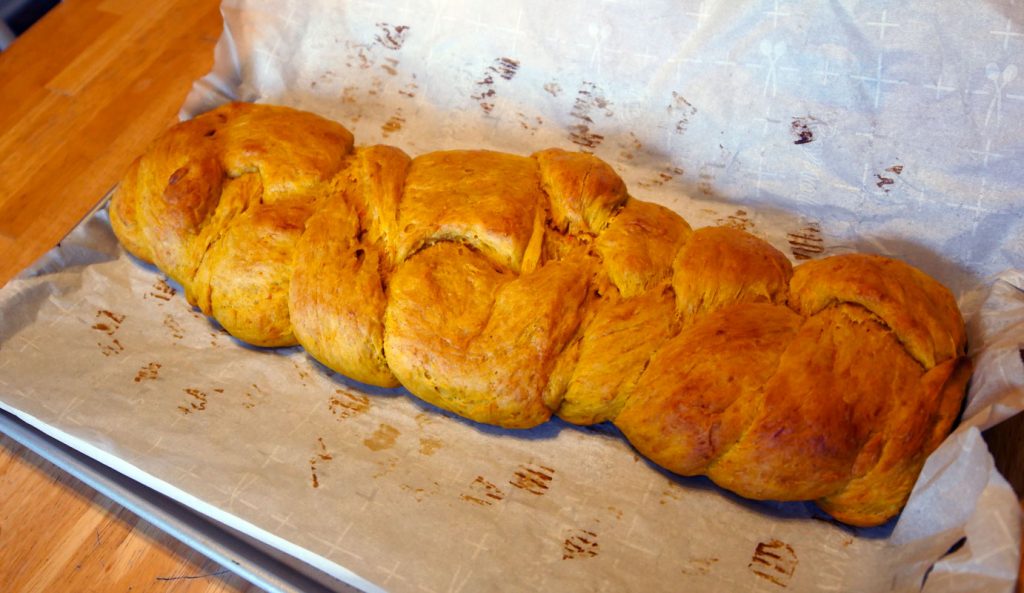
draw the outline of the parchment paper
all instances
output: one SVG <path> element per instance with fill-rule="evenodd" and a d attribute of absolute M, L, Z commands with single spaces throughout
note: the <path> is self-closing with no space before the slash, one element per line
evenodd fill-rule
<path fill-rule="evenodd" d="M 213 73 L 197 83 L 182 112 L 187 117 L 229 98 L 289 104 L 333 116 L 354 131 L 358 143 L 389 142 L 412 153 L 469 146 L 525 153 L 548 146 L 591 150 L 615 165 L 637 197 L 673 206 L 695 226 L 732 223 L 764 237 L 797 260 L 852 250 L 888 253 L 915 264 L 955 289 L 967 317 L 977 371 L 962 424 L 930 459 L 900 520 L 870 531 L 836 525 L 810 505 L 756 503 L 720 491 L 706 480 L 672 477 L 640 459 L 611 427 L 576 428 L 557 421 L 530 431 L 505 431 L 460 420 L 396 391 L 361 389 L 312 362 L 300 349 L 259 350 L 240 345 L 187 306 L 179 290 L 121 251 L 101 210 L 24 275 L 0 290 L 0 406 L 146 484 L 366 590 L 411 591 L 1009 591 L 1016 577 L 1021 529 L 1017 498 L 995 468 L 978 431 L 1024 408 L 1024 300 L 1018 155 L 1024 92 L 1017 77 L 1024 25 L 1015 4 L 842 3 L 664 2 L 343 3 L 282 1 L 224 3 L 225 27 Z"/>

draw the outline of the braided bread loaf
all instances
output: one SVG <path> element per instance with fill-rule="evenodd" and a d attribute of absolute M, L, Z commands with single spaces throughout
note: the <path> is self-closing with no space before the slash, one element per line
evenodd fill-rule
<path fill-rule="evenodd" d="M 406 387 L 414 396 L 473 420 L 508 427 L 532 427 L 556 415 L 577 425 L 612 421 L 644 456 L 683 476 L 703 474 L 729 490 L 754 499 L 813 500 L 839 520 L 856 525 L 876 525 L 899 513 L 928 454 L 939 444 L 955 420 L 970 372 L 962 320 L 951 293 L 924 273 L 898 261 L 870 255 L 843 255 L 805 263 L 794 270 L 787 258 L 764 241 L 739 230 L 721 227 L 696 230 L 666 208 L 630 197 L 623 182 L 607 164 L 588 154 L 546 150 L 524 157 L 486 151 L 438 151 L 412 159 L 393 146 L 353 147 L 353 135 L 336 123 L 290 108 L 232 103 L 173 127 L 132 164 L 110 205 L 112 227 L 128 252 L 157 266 L 185 288 L 187 299 L 242 341 L 268 347 L 300 344 L 321 363 L 365 384 Z"/>

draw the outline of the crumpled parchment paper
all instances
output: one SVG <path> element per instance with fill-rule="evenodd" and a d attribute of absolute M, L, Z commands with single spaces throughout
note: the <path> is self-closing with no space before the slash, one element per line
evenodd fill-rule
<path fill-rule="evenodd" d="M 413 154 L 444 148 L 489 148 L 526 154 L 548 145 L 593 151 L 618 169 L 636 197 L 670 205 L 696 226 L 731 223 L 764 237 L 797 261 L 855 249 L 902 257 L 948 284 L 961 299 L 977 369 L 963 423 L 931 457 L 900 520 L 870 531 L 837 525 L 809 505 L 750 502 L 719 490 L 706 480 L 672 477 L 637 457 L 613 428 L 577 428 L 557 421 L 530 431 L 508 431 L 471 424 L 393 390 L 364 390 L 314 363 L 300 349 L 260 350 L 241 346 L 188 307 L 178 289 L 121 252 L 101 211 L 23 276 L 0 290 L 0 406 L 134 478 L 363 589 L 397 591 L 917 591 L 1010 591 L 1019 561 L 1020 516 L 1017 498 L 995 468 L 978 431 L 1024 408 L 1024 275 L 1018 156 L 1024 85 L 1016 76 L 1024 44 L 1022 10 L 1014 4 L 851 3 L 726 2 L 351 2 L 225 1 L 225 27 L 213 73 L 197 83 L 182 112 L 187 117 L 231 98 L 288 104 L 331 116 L 352 129 L 359 144 L 390 142 Z"/>

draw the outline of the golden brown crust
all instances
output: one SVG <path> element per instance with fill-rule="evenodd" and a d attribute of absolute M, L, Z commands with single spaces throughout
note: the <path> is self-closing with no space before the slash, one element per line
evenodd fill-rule
<path fill-rule="evenodd" d="M 633 199 L 629 200 L 595 240 L 594 247 L 603 260 L 604 269 L 622 297 L 627 298 L 642 293 L 670 277 L 674 258 L 682 245 L 689 239 L 692 233 L 690 227 L 682 217 L 660 205 Z"/>
<path fill-rule="evenodd" d="M 876 525 L 899 513 L 927 456 L 951 429 L 969 376 L 963 322 L 948 290 L 907 264 L 875 256 L 843 255 L 792 266 L 782 253 L 750 234 L 732 228 L 691 229 L 684 219 L 663 207 L 631 198 L 612 168 L 592 155 L 549 149 L 524 157 L 487 151 L 446 151 L 410 158 L 394 146 L 353 147 L 351 134 L 336 123 L 283 107 L 230 104 L 171 129 L 131 165 L 110 206 L 111 226 L 129 252 L 154 263 L 185 287 L 186 297 L 240 339 L 263 347 L 301 343 L 314 358 L 350 377 L 374 385 L 402 386 L 427 401 L 477 421 L 509 427 L 533 427 L 555 414 L 582 425 L 611 419 L 642 454 L 678 474 L 705 474 L 719 484 L 747 497 L 815 501 L 835 517 L 855 525 Z"/>
<path fill-rule="evenodd" d="M 172 278 L 188 288 L 197 269 L 202 255 L 194 249 L 193 242 L 201 230 L 201 226 L 215 209 L 222 189 L 223 173 L 215 159 L 200 158 L 186 162 L 173 170 L 166 178 L 164 189 L 159 193 L 148 188 L 162 185 L 160 181 L 145 180 L 139 182 L 144 188 L 136 202 L 137 223 L 141 229 L 154 263 Z"/>
<path fill-rule="evenodd" d="M 644 367 L 659 346 L 678 331 L 673 293 L 666 283 L 641 294 L 623 299 L 611 295 L 611 302 L 602 303 L 582 333 L 575 356 L 574 369 L 557 406 L 553 406 L 559 417 L 572 423 L 587 425 L 614 419 L 625 403 Z"/>
<path fill-rule="evenodd" d="M 122 179 L 115 189 L 109 210 L 109 216 L 112 228 L 124 248 L 131 254 L 148 263 L 153 263 L 153 255 L 138 220 L 137 201 L 140 191 L 138 186 L 139 180 L 139 165 L 142 158 L 137 158 L 132 163 Z"/>
<path fill-rule="evenodd" d="M 748 497 L 784 500 L 804 500 L 822 497 L 838 491 L 850 480 L 854 464 L 863 446 L 878 428 L 892 401 L 913 393 L 921 377 L 921 370 L 905 353 L 889 332 L 869 313 L 857 306 L 839 305 L 805 321 L 781 357 L 778 369 L 764 385 L 764 402 L 741 440 L 709 468 L 708 475 L 715 481 Z"/>
<path fill-rule="evenodd" d="M 411 162 L 410 156 L 398 148 L 382 145 L 357 148 L 348 169 L 346 197 L 356 207 L 361 229 L 367 233 L 364 242 L 381 244 L 382 254 L 388 257 L 394 253 L 399 234 L 399 207 Z"/>
<path fill-rule="evenodd" d="M 527 158 L 488 151 L 446 151 L 426 154 L 413 159 L 406 181 L 399 217 L 399 234 L 396 261 L 400 262 L 425 245 L 441 240 L 457 240 L 471 245 L 502 265 L 516 272 L 520 270 L 537 221 L 536 212 L 544 203 L 535 163 Z"/>
<path fill-rule="evenodd" d="M 221 240 L 238 216 L 249 209 L 260 205 L 263 190 L 262 181 L 258 174 L 252 173 L 224 181 L 219 199 L 212 214 L 190 242 L 186 242 L 187 254 L 196 261 L 191 281 L 184 284 L 186 298 L 192 304 L 198 306 L 203 313 L 209 316 L 213 316 L 211 297 L 212 267 L 208 258 L 211 247 Z"/>
<path fill-rule="evenodd" d="M 853 478 L 840 490 L 816 501 L 819 506 L 839 520 L 857 526 L 877 525 L 896 515 L 905 504 L 928 453 L 936 448 L 946 436 L 959 411 L 962 397 L 972 369 L 968 358 L 949 359 L 925 373 L 916 389 L 920 398 L 895 396 L 888 413 L 880 420 L 876 431 L 864 446 L 853 468 Z"/>
<path fill-rule="evenodd" d="M 126 180 L 113 197 L 110 211 L 113 227 L 121 233 L 126 248 L 139 257 L 152 262 L 191 292 L 193 279 L 216 233 L 200 238 L 231 181 L 249 174 L 258 174 L 261 190 L 260 201 L 269 203 L 299 197 L 307 201 L 315 194 L 317 185 L 339 172 L 346 154 L 352 150 L 353 138 L 344 127 L 312 114 L 283 107 L 230 103 L 192 119 L 174 126 L 152 143 L 130 168 Z M 230 220 L 220 220 L 216 225 L 225 226 Z"/>
<path fill-rule="evenodd" d="M 356 380 L 376 386 L 393 387 L 400 385 L 384 358 L 384 314 L 387 302 L 385 285 L 391 269 L 398 222 L 398 207 L 411 159 L 401 150 L 388 145 L 357 148 L 345 170 L 328 189 L 327 197 L 307 223 L 295 254 L 295 269 L 290 291 L 290 304 L 297 341 L 315 358 L 326 366 Z"/>
<path fill-rule="evenodd" d="M 378 244 L 360 241 L 360 218 L 341 192 L 327 198 L 317 211 L 306 223 L 306 229 L 296 247 L 294 269 L 289 295 L 289 305 L 296 338 L 309 354 L 329 368 L 363 383 L 386 387 L 398 386 L 398 382 L 385 361 L 383 348 L 384 314 L 387 301 L 384 292 L 382 270 L 385 266 L 385 252 Z"/>
<path fill-rule="evenodd" d="M 195 118 L 192 122 L 208 117 L 216 122 L 211 127 L 201 127 L 196 132 L 219 145 L 219 154 L 223 168 L 229 177 L 233 177 L 252 172 L 258 172 L 263 180 L 266 201 L 271 202 L 306 194 L 339 171 L 347 154 L 353 150 L 353 135 L 343 126 L 310 113 L 283 107 L 237 103 L 232 103 Z"/>
<path fill-rule="evenodd" d="M 710 464 L 735 445 L 762 405 L 764 385 L 777 371 L 780 358 L 800 327 L 802 319 L 787 308 L 768 304 L 749 304 L 741 303 L 715 311 L 689 326 L 659 349 L 650 361 L 622 412 L 615 418 L 615 423 L 641 453 L 671 471 L 685 475 L 704 473 Z"/>
<path fill-rule="evenodd" d="M 954 357 L 963 355 L 966 341 L 965 332 L 955 299 L 946 288 L 920 271 L 898 260 L 863 254 L 850 255 L 807 262 L 799 267 L 794 275 L 790 301 L 795 310 L 804 315 L 811 315 L 836 302 L 850 302 L 860 304 L 880 317 L 890 327 L 914 358 L 927 368 Z"/>
<path fill-rule="evenodd" d="M 676 295 L 678 311 L 685 319 L 692 319 L 733 303 L 751 302 L 785 303 L 792 273 L 792 266 L 783 254 L 766 242 L 743 231 L 729 227 L 706 227 L 693 232 L 689 239 L 676 255 L 672 282 Z"/>
<path fill-rule="evenodd" d="M 588 153 L 568 152 L 561 149 L 547 149 L 531 155 L 537 162 L 543 187 L 551 202 L 551 217 L 553 225 L 563 232 L 572 234 L 587 233 L 596 234 L 603 230 L 614 213 L 627 202 L 628 197 L 625 184 L 609 165 Z"/>
<path fill-rule="evenodd" d="M 558 262 L 519 277 L 467 246 L 444 241 L 422 250 L 397 269 L 391 279 L 385 325 L 385 350 L 388 363 L 402 384 L 421 399 L 475 420 L 510 427 L 532 427 L 547 420 L 552 412 L 543 402 L 543 391 L 553 366 L 554 356 L 575 332 L 586 287 L 584 271 L 570 263 Z"/>
<path fill-rule="evenodd" d="M 234 337 L 253 345 L 267 347 L 290 346 L 297 344 L 292 329 L 288 302 L 294 251 L 310 212 L 308 203 L 281 202 L 276 204 L 254 206 L 235 218 L 221 237 L 210 249 L 203 261 L 203 267 L 209 267 L 211 315 Z"/>

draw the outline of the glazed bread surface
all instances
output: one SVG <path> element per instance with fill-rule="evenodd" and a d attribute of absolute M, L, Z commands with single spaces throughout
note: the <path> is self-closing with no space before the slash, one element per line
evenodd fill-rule
<path fill-rule="evenodd" d="M 267 347 L 301 344 L 320 363 L 360 382 L 386 387 L 402 386 L 419 398 L 472 420 L 513 428 L 533 427 L 556 415 L 576 425 L 612 421 L 639 452 L 674 473 L 706 476 L 746 498 L 814 501 L 838 520 L 857 525 L 878 525 L 900 512 L 928 454 L 938 446 L 956 419 L 970 372 L 963 321 L 951 293 L 936 281 L 901 261 L 865 254 L 832 256 L 793 267 L 783 254 L 750 233 L 722 226 L 693 230 L 681 216 L 661 206 L 633 198 L 613 168 L 592 155 L 548 148 L 527 157 L 480 150 L 432 152 L 412 158 L 393 146 L 354 147 L 352 135 L 338 123 L 285 107 L 232 103 L 172 127 L 132 164 L 109 206 L 113 229 L 128 252 L 157 266 L 184 287 L 187 299 L 241 341 Z"/>

